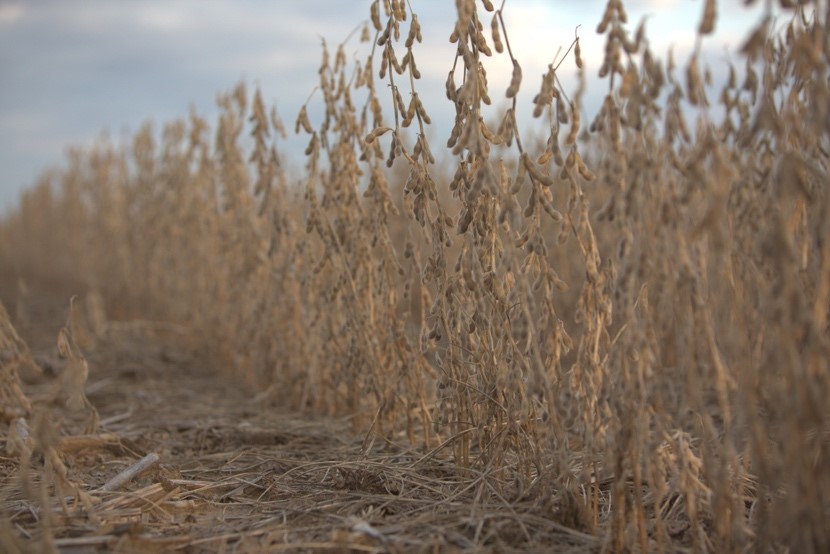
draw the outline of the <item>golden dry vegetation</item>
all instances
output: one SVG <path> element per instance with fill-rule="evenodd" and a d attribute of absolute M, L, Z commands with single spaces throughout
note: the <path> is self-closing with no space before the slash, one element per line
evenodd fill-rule
<path fill-rule="evenodd" d="M 716 0 L 703 2 L 696 50 L 684 66 L 650 51 L 643 25 L 629 23 L 622 0 L 609 0 L 596 31 L 608 42 L 599 76 L 583 75 L 579 38 L 566 40 L 539 83 L 527 78 L 510 50 L 509 4 L 458 0 L 446 94 L 456 112 L 451 137 L 429 140 L 430 112 L 420 98 L 418 57 L 421 34 L 416 1 L 375 0 L 360 38 L 363 58 L 352 61 L 346 53 L 358 39 L 323 51 L 319 86 L 288 131 L 308 138 L 304 174 L 297 187 L 277 148 L 285 131 L 277 114 L 242 85 L 218 98 L 221 114 L 213 129 L 198 113 L 165 125 L 160 139 L 146 126 L 126 149 L 106 143 L 71 153 L 65 168 L 45 174 L 0 226 L 0 248 L 8 312 L 0 311 L 0 404 L 5 442 L 0 545 L 4 551 L 95 549 L 271 552 L 294 551 L 451 552 L 455 551 L 830 552 L 830 194 L 830 3 L 779 1 L 784 18 L 773 19 L 769 1 L 729 67 L 727 81 L 714 87 L 700 50 L 716 23 Z M 150 410 L 126 427 L 128 396 L 90 392 L 88 375 L 176 400 L 180 416 Z M 52 336 L 34 355 L 13 328 L 33 329 L 38 290 L 65 291 Z M 506 55 L 515 69 L 507 87 L 487 82 L 488 61 Z M 608 91 L 598 114 L 587 114 L 582 106 L 586 88 Z M 522 133 L 516 116 L 533 112 L 545 134 Z M 153 471 L 111 479 L 143 456 Z M 557 74 L 579 70 L 578 90 L 563 90 Z M 515 101 L 521 86 L 539 89 L 532 106 Z M 190 414 L 182 429 L 168 421 Z"/>

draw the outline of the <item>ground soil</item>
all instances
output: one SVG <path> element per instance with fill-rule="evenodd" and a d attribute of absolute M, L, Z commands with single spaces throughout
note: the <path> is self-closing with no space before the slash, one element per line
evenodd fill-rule
<path fill-rule="evenodd" d="M 47 417 L 57 431 L 56 448 L 68 470 L 68 479 L 91 499 L 86 507 L 70 494 L 62 504 L 47 470 L 36 456 L 28 473 L 21 468 L 19 456 L 0 452 L 0 550 L 72 552 L 457 552 L 566 551 L 594 551 L 599 545 L 594 537 L 556 522 L 556 506 L 537 495 L 532 502 L 495 493 L 492 479 L 458 471 L 440 449 L 428 453 L 407 447 L 403 436 L 399 442 L 355 433 L 348 419 L 327 419 L 287 411 L 234 382 L 181 339 L 181 329 L 161 322 L 111 322 L 98 339 L 85 337 L 89 374 L 85 392 L 99 419 L 96 427 L 91 409 L 69 410 L 59 391 L 64 362 L 57 355 L 56 338 L 67 317 L 72 287 L 60 282 L 21 283 L 4 274 L 0 278 L 0 297 L 43 372 L 22 371 L 24 390 L 34 405 L 28 424 L 34 427 L 37 417 Z M 159 461 L 119 486 L 107 486 L 111 479 L 143 458 L 155 455 Z M 9 433 L 4 424 L 0 438 L 5 443 Z M 37 496 L 41 482 L 49 498 Z"/>

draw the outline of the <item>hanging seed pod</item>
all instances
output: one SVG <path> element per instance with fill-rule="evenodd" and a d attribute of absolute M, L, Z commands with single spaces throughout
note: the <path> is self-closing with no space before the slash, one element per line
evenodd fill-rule
<path fill-rule="evenodd" d="M 318 150 L 319 146 L 318 138 L 316 132 L 312 132 L 312 137 L 304 152 L 306 156 L 310 156 Z"/>
<path fill-rule="evenodd" d="M 592 172 L 590 170 L 585 164 L 581 158 L 580 158 L 577 165 L 577 169 L 580 175 L 588 182 L 592 182 L 596 179 L 596 175 Z"/>
<path fill-rule="evenodd" d="M 583 61 L 581 55 L 581 48 L 579 39 L 577 38 L 574 48 L 574 52 L 576 65 L 578 69 L 583 69 Z"/>
<path fill-rule="evenodd" d="M 372 23 L 376 31 L 380 32 L 383 28 L 380 20 L 379 11 L 379 0 L 375 0 L 372 4 L 370 10 L 370 15 Z"/>
<path fill-rule="evenodd" d="M 475 36 L 476 46 L 480 52 L 489 57 L 492 56 L 492 52 L 487 44 L 484 34 L 478 31 Z"/>
<path fill-rule="evenodd" d="M 528 218 L 532 216 L 536 210 L 537 196 L 537 192 L 536 187 L 533 187 L 526 207 L 523 213 L 524 217 Z"/>
<path fill-rule="evenodd" d="M 493 16 L 491 23 L 491 34 L 495 51 L 502 54 L 504 50 L 504 46 L 501 39 L 499 28 L 498 14 Z"/>
<path fill-rule="evenodd" d="M 449 100 L 456 102 L 458 98 L 458 92 L 454 80 L 454 72 L 451 70 L 448 75 L 448 77 L 445 85 L 446 89 L 446 95 Z"/>
<path fill-rule="evenodd" d="M 378 47 L 379 46 L 384 46 L 389 39 L 390 34 L 389 27 L 387 26 L 382 33 L 377 42 Z"/>
<path fill-rule="evenodd" d="M 691 59 L 687 67 L 686 75 L 687 81 L 687 98 L 690 104 L 697 107 L 701 101 L 699 92 L 702 87 L 702 82 L 698 65 L 698 58 L 695 54 Z"/>
<path fill-rule="evenodd" d="M 701 35 L 706 35 L 711 34 L 714 30 L 716 18 L 716 0 L 706 0 L 704 9 L 703 18 L 698 29 L 698 33 Z"/>
<path fill-rule="evenodd" d="M 397 59 L 397 58 L 392 47 L 387 48 L 388 52 L 389 61 L 395 71 L 398 75 L 402 75 L 404 71 Z"/>
<path fill-rule="evenodd" d="M 486 140 L 493 144 L 500 144 L 500 140 L 499 137 L 492 133 L 484 122 L 482 118 L 479 118 L 479 129 Z"/>
<path fill-rule="evenodd" d="M 566 159 L 565 166 L 566 168 L 571 169 L 576 165 L 576 148 L 571 148 L 571 149 Z"/>
<path fill-rule="evenodd" d="M 563 215 L 557 210 L 553 206 L 549 199 L 547 199 L 545 194 L 543 193 L 540 199 L 543 208 L 548 215 L 556 222 L 561 222 L 563 219 Z M 544 191 L 549 193 L 549 189 L 543 189 Z"/>
<path fill-rule="evenodd" d="M 556 99 L 557 119 L 560 125 L 567 125 L 569 120 L 568 113 L 563 99 L 561 95 L 557 95 Z"/>
<path fill-rule="evenodd" d="M 460 137 L 461 133 L 461 121 L 459 117 L 456 117 L 455 123 L 451 131 L 450 137 L 448 139 L 447 144 L 447 148 L 454 148 L 458 141 Z"/>
<path fill-rule="evenodd" d="M 301 126 L 306 133 L 311 134 L 313 133 L 313 129 L 311 125 L 308 117 L 307 110 L 305 104 L 301 109 L 298 115 L 295 125 L 295 134 L 299 134 Z"/>
<path fill-rule="evenodd" d="M 570 105 L 572 117 L 572 120 L 569 132 L 565 139 L 565 145 L 573 145 L 576 141 L 580 127 L 580 112 L 577 106 L 574 101 L 570 101 Z"/>
<path fill-rule="evenodd" d="M 521 84 L 522 76 L 522 71 L 520 65 L 514 58 L 513 63 L 513 69 L 510 84 L 505 95 L 509 98 L 514 98 L 518 93 Z"/>
<path fill-rule="evenodd" d="M 388 127 L 379 127 L 370 132 L 366 137 L 364 142 L 368 145 L 372 144 L 376 139 L 392 129 Z"/>
<path fill-rule="evenodd" d="M 414 45 L 414 41 L 421 42 L 421 30 L 419 21 L 417 15 L 413 15 L 412 20 L 410 25 L 410 29 L 405 43 L 405 48 L 410 48 Z"/>
<path fill-rule="evenodd" d="M 501 137 L 502 143 L 509 146 L 512 144 L 512 140 L 514 136 L 514 123 L 513 119 L 514 115 L 512 108 L 509 108 L 506 112 L 500 123 L 497 133 Z"/>
<path fill-rule="evenodd" d="M 386 49 L 384 49 L 381 58 L 381 66 L 379 70 L 379 79 L 385 79 L 388 66 L 388 59 Z"/>
<path fill-rule="evenodd" d="M 526 160 L 528 156 L 527 153 L 523 153 L 519 161 L 517 172 L 517 175 L 510 191 L 514 195 L 518 193 L 523 185 L 526 175 L 527 171 Z"/>
<path fill-rule="evenodd" d="M 416 100 L 414 96 L 410 102 L 405 115 L 402 125 L 404 127 L 409 127 L 413 120 L 415 116 L 416 112 Z"/>
<path fill-rule="evenodd" d="M 625 98 L 631 95 L 638 87 L 638 76 L 636 67 L 632 62 L 624 74 L 622 83 L 620 86 L 619 93 L 621 97 Z"/>
<path fill-rule="evenodd" d="M 549 175 L 542 173 L 535 164 L 533 164 L 529 157 L 525 158 L 523 157 L 525 167 L 533 180 L 538 182 L 548 187 L 553 185 L 553 178 Z"/>
<path fill-rule="evenodd" d="M 415 79 L 419 79 L 421 78 L 421 74 L 417 67 L 414 57 L 410 52 L 410 67 L 412 75 Z"/>
<path fill-rule="evenodd" d="M 617 12 L 619 21 L 624 24 L 628 23 L 628 18 L 622 0 L 617 0 L 616 3 Z"/>
<path fill-rule="evenodd" d="M 386 161 L 386 165 L 391 168 L 394 163 L 398 150 L 398 138 L 397 133 L 393 133 L 389 151 L 388 157 Z"/>
<path fill-rule="evenodd" d="M 398 110 L 403 114 L 407 113 L 408 109 L 398 88 L 395 86 L 394 93 L 394 97 L 396 104 Z"/>
<path fill-rule="evenodd" d="M 613 17 L 610 4 L 605 11 L 602 19 L 598 25 L 596 29 L 596 34 L 604 34 L 612 20 Z"/>
<path fill-rule="evenodd" d="M 416 103 L 416 111 L 425 124 L 431 124 L 431 119 L 426 112 L 422 102 L 421 102 L 419 97 L 416 92 L 414 96 Z"/>
<path fill-rule="evenodd" d="M 423 155 L 422 158 L 425 158 L 431 164 L 435 164 L 435 159 L 429 147 L 426 139 L 421 135 L 418 140 L 422 146 Z M 430 196 L 433 200 L 433 195 L 430 190 Z"/>

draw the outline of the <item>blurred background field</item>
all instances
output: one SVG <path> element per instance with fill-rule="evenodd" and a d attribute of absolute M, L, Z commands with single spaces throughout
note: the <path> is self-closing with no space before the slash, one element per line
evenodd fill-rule
<path fill-rule="evenodd" d="M 623 2 L 610 0 L 545 41 L 528 42 L 528 4 L 461 0 L 438 17 L 435 6 L 386 0 L 367 3 L 367 19 L 322 43 L 302 66 L 314 81 L 291 111 L 265 101 L 263 87 L 241 83 L 220 93 L 212 110 L 182 109 L 178 118 L 71 149 L 63 165 L 42 174 L 0 224 L 0 258 L 5 274 L 2 373 L 9 473 L 3 535 L 9 548 L 53 547 L 114 514 L 104 477 L 62 446 L 69 436 L 120 444 L 107 455 L 122 457 L 153 451 L 161 460 L 142 490 L 154 503 L 179 502 L 200 513 L 194 533 L 181 533 L 178 519 L 133 507 L 142 525 L 90 546 L 112 548 L 120 540 L 195 550 L 216 548 L 217 537 L 240 550 L 494 551 L 564 549 L 583 551 L 822 552 L 830 548 L 830 410 L 825 399 L 830 391 L 830 225 L 827 174 L 830 157 L 830 5 L 826 2 L 767 2 L 729 18 L 733 5 L 706 0 L 684 22 L 677 48 L 666 52 L 648 37 L 664 37 L 665 28 L 632 16 Z M 171 426 L 181 434 L 196 428 L 202 460 L 192 479 L 217 483 L 212 455 L 232 457 L 237 496 L 207 499 L 164 471 L 184 471 L 180 434 L 129 447 L 134 437 L 90 377 L 115 380 L 138 398 L 149 389 L 200 421 Z M 275 453 L 255 434 L 227 422 L 248 418 L 258 430 L 307 417 L 305 432 L 339 448 L 304 443 L 301 464 L 265 464 Z M 41 292 L 65 297 L 60 315 L 52 318 L 58 346 L 20 340 L 14 329 L 37 328 L 27 307 Z M 287 478 L 296 487 L 282 513 L 260 529 L 251 521 Z M 231 531 L 210 533 L 217 501 L 251 507 Z M 304 505 L 297 473 L 318 480 L 317 495 L 347 490 L 352 499 Z M 235 390 L 214 411 L 236 441 L 204 423 L 205 401 L 229 385 Z M 291 534 L 290 518 L 334 513 L 331 527 L 314 518 L 306 534 Z M 239 483 L 249 470 L 272 486 Z M 725 53 L 715 30 L 728 33 L 734 47 Z M 17 375 L 47 369 L 31 379 L 29 394 Z M 530 28 L 548 30 L 540 12 Z"/>

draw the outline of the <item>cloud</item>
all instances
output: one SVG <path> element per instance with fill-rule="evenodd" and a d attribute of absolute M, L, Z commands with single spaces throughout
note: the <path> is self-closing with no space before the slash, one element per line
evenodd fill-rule
<path fill-rule="evenodd" d="M 131 2 L 43 0 L 26 4 L 0 2 L 0 110 L 0 166 L 5 168 L 0 180 L 0 205 L 9 203 L 21 186 L 34 180 L 41 169 L 59 162 L 65 145 L 88 141 L 103 128 L 136 130 L 147 117 L 161 123 L 187 114 L 191 105 L 211 120 L 215 113 L 215 94 L 229 89 L 241 79 L 261 86 L 266 102 L 277 102 L 285 119 L 291 119 L 318 80 L 316 68 L 320 58 L 320 36 L 326 36 L 332 44 L 344 39 L 369 11 L 346 2 L 325 2 L 325 10 L 317 0 L 300 3 L 213 1 L 207 10 L 202 0 L 183 0 L 173 3 L 162 0 L 144 0 Z"/>
<path fill-rule="evenodd" d="M 49 120 L 43 113 L 0 112 L 0 129 L 12 135 L 19 136 L 23 136 L 28 134 L 41 132 L 47 129 L 49 124 Z"/>
<path fill-rule="evenodd" d="M 7 4 L 0 4 L 0 25 L 5 24 L 13 24 L 22 18 L 25 12 L 23 5 L 15 3 L 9 3 Z"/>
<path fill-rule="evenodd" d="M 239 79 L 261 87 L 265 101 L 277 104 L 281 115 L 290 122 L 317 83 L 321 36 L 326 38 L 331 50 L 368 17 L 368 2 L 345 2 L 341 0 L 265 1 L 205 0 L 112 0 L 0 2 L 0 168 L 0 205 L 9 187 L 33 181 L 40 168 L 59 162 L 63 146 L 89 140 L 105 127 L 117 131 L 125 127 L 135 130 L 148 117 L 160 122 L 187 115 L 189 105 L 210 119 L 215 116 L 215 93 L 229 90 Z M 505 14 L 509 37 L 524 74 L 518 110 L 527 115 L 548 64 L 567 50 L 578 24 L 588 83 L 594 82 L 604 52 L 605 38 L 594 33 L 606 1 L 588 0 L 560 6 L 541 0 L 506 3 Z M 448 42 L 457 14 L 451 0 L 412 2 L 421 21 L 424 43 L 415 46 L 415 59 L 424 78 L 415 84 L 436 126 L 452 120 L 452 105 L 444 97 L 444 85 L 456 48 Z M 674 44 L 677 64 L 686 63 L 703 5 L 689 0 L 630 0 L 625 2 L 632 32 L 643 14 L 650 13 L 647 28 L 654 55 L 664 58 L 669 44 Z M 485 60 L 493 103 L 486 117 L 501 111 L 513 66 L 505 54 Z M 721 36 L 742 37 L 759 11 L 740 10 L 731 3 L 724 4 L 717 24 Z M 566 90 L 573 90 L 576 70 L 571 56 L 559 69 Z M 347 58 L 364 57 L 372 47 L 353 38 L 347 47 Z M 704 47 L 719 54 L 724 37 L 706 39 Z M 481 14 L 486 26 L 491 14 Z M 603 88 L 589 86 L 589 92 Z"/>
<path fill-rule="evenodd" d="M 636 7 L 640 4 L 644 4 L 644 9 L 649 10 L 661 10 L 659 11 L 675 8 L 679 4 L 680 4 L 679 0 L 647 0 L 645 1 L 637 2 L 633 2 L 632 5 Z"/>

